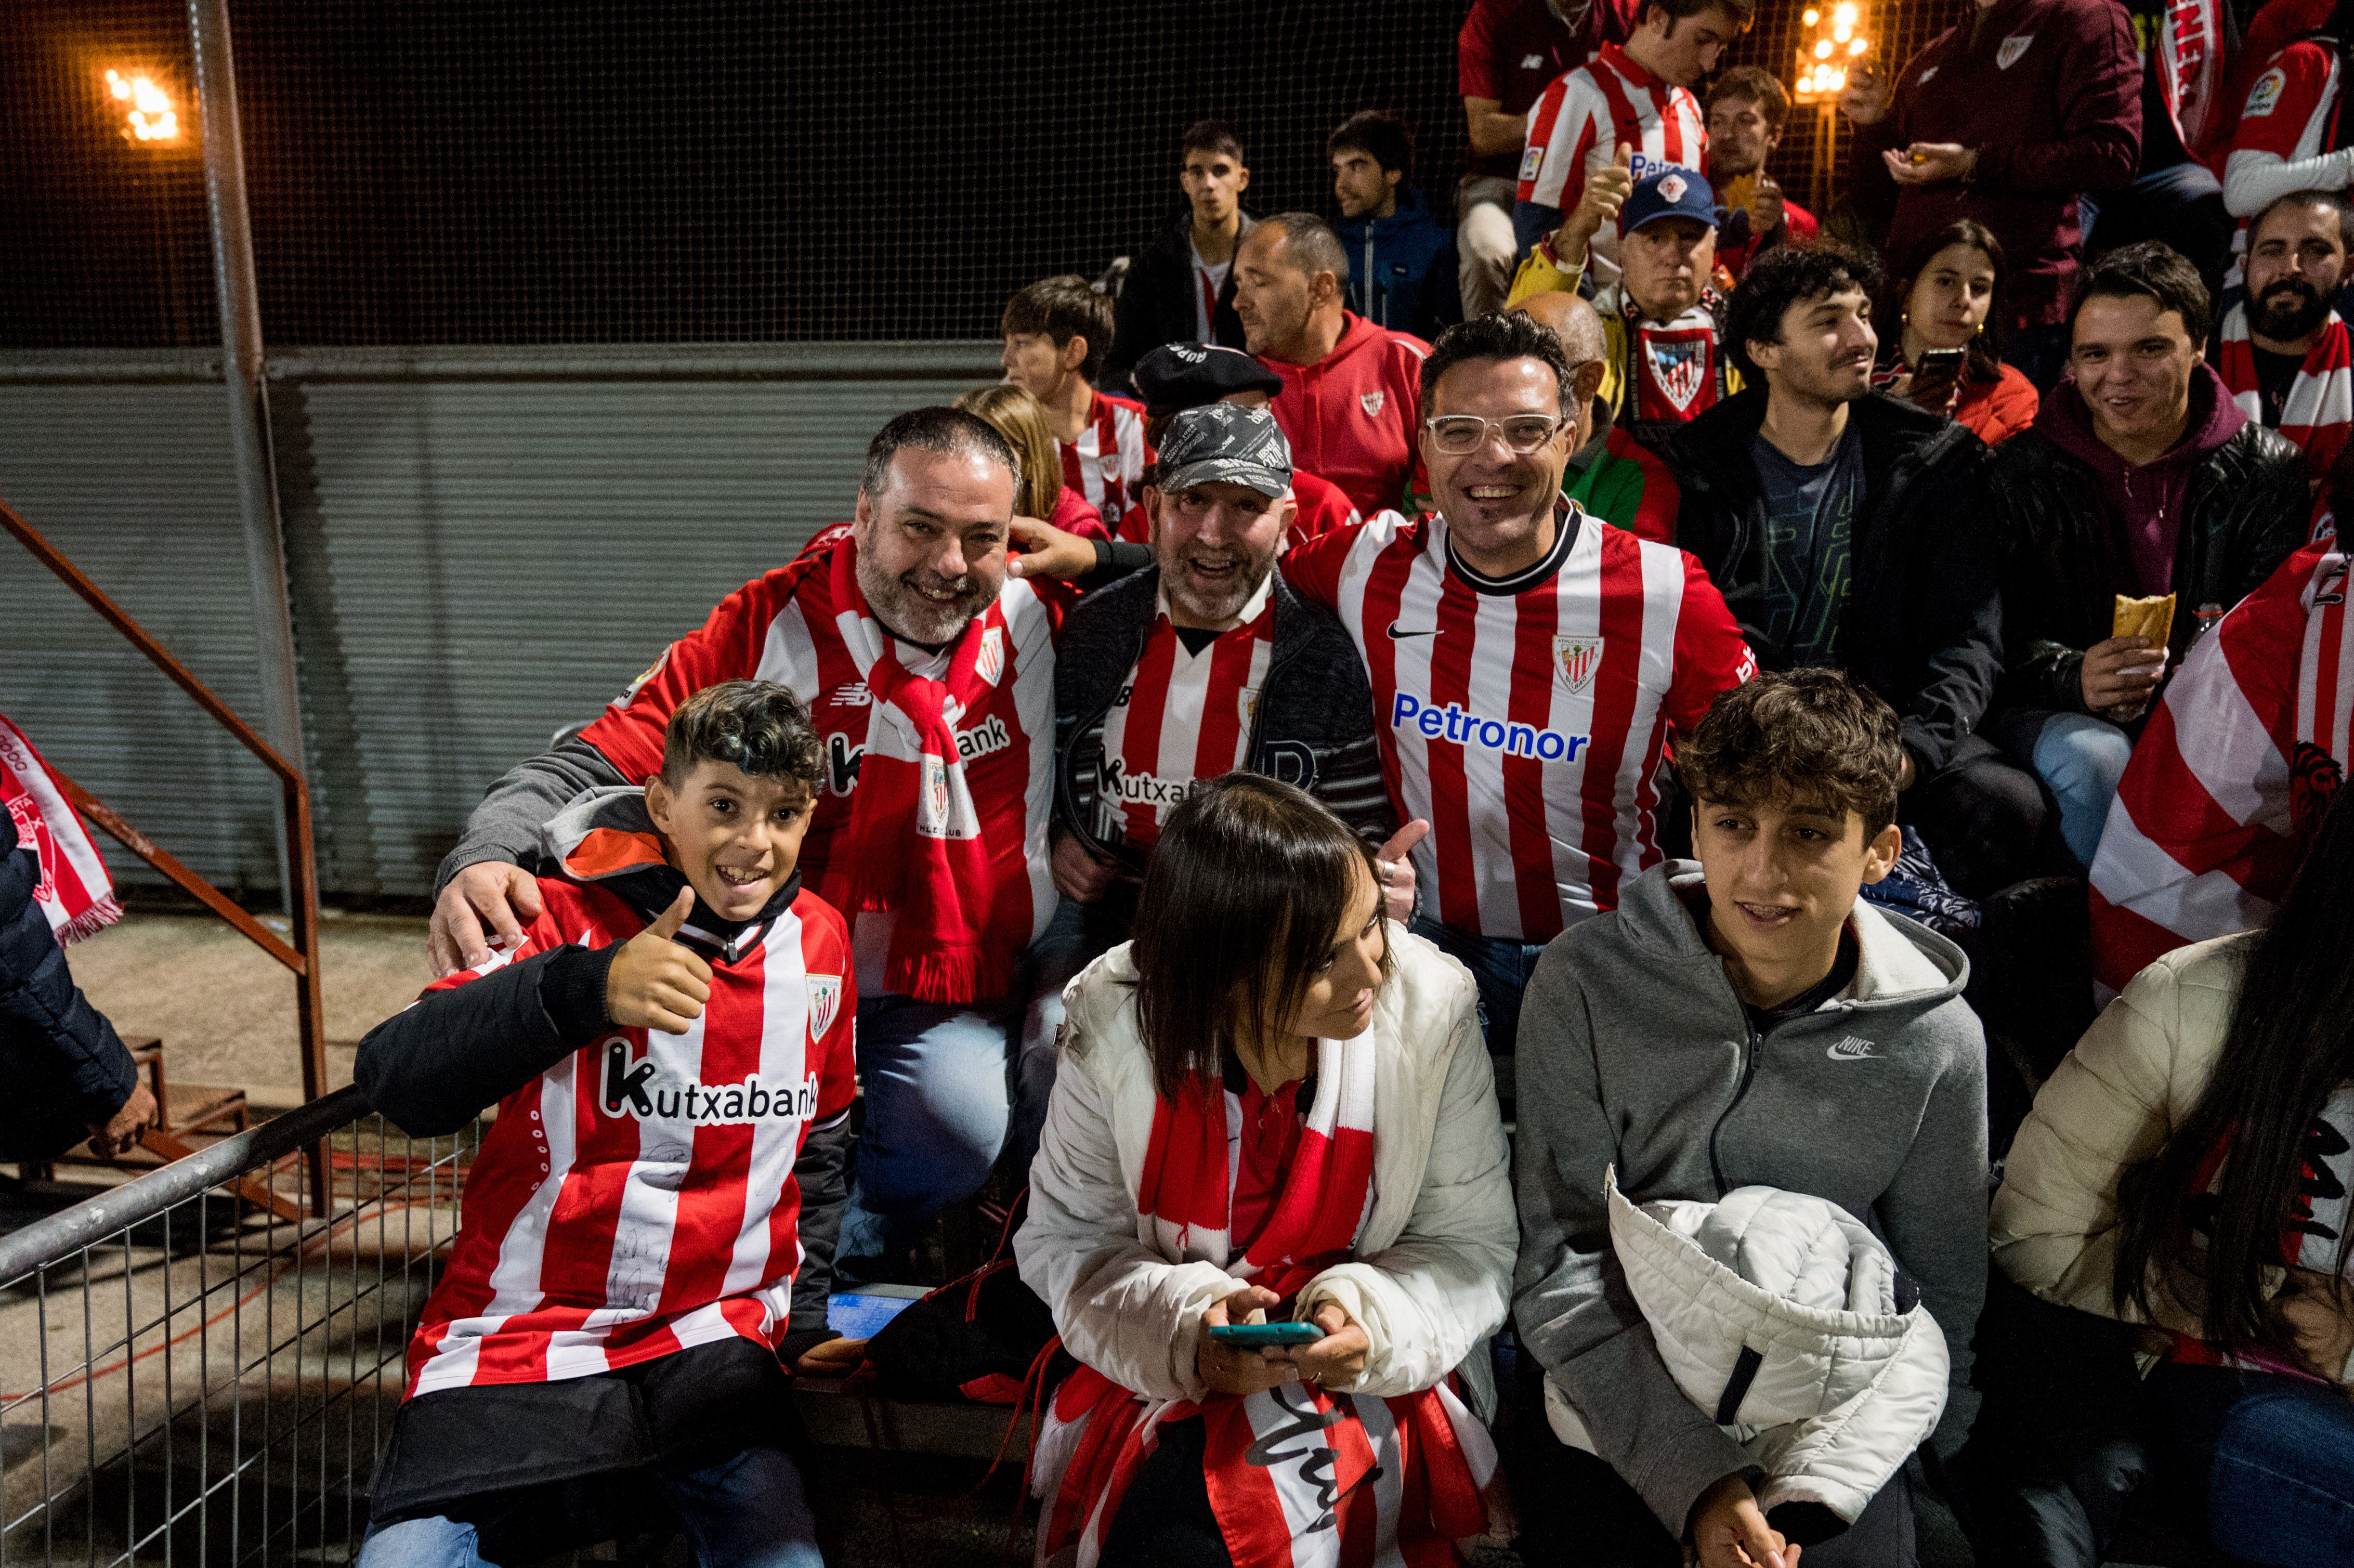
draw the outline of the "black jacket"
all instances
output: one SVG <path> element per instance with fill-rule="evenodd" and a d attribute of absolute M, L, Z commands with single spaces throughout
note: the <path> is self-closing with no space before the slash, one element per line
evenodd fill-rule
<path fill-rule="evenodd" d="M 45 914 L 33 900 L 40 869 L 31 848 L 20 845 L 13 818 L 0 810 L 10 843 L 0 851 L 0 1075 L 5 1075 L 5 1094 L 0 1094 L 0 1160 L 43 1160 L 62 1153 L 120 1110 L 135 1088 L 136 1068 L 113 1027 L 80 992 Z"/>
<path fill-rule="evenodd" d="M 1999 693 L 2003 707 L 2083 712 L 2081 673 L 2084 651 L 2112 635 L 2115 597 L 2139 592 L 2096 471 L 2037 427 L 2006 440 L 1994 455 L 1988 474 L 1988 508 L 1999 549 L 2008 661 Z M 2197 630 L 2196 611 L 2205 604 L 2232 608 L 2305 542 L 2309 524 L 2309 493 L 2299 450 L 2275 432 L 2251 420 L 2192 468 L 2172 579 L 2177 600 L 2169 644 L 2178 661 Z"/>
<path fill-rule="evenodd" d="M 1941 770 L 1984 715 L 2001 666 L 2002 623 L 1992 556 L 1981 521 L 1987 449 L 1969 430 L 1882 392 L 1850 405 L 1850 421 L 1861 440 L 1867 494 L 1851 539 L 1851 577 L 1838 641 L 1840 666 L 1894 707 L 1921 777 Z M 1787 668 L 1787 654 L 1764 636 L 1768 562 L 1765 503 L 1750 449 L 1766 411 L 1766 392 L 1754 388 L 1716 405 L 1663 437 L 1664 454 L 1683 492 L 1676 543 L 1701 560 L 1765 669 Z"/>
<path fill-rule="evenodd" d="M 1116 304 L 1115 336 L 1102 385 L 1114 390 L 1129 386 L 1133 366 L 1146 353 L 1165 344 L 1197 341 L 1197 305 L 1191 242 L 1192 218 L 1189 207 L 1133 259 Z M 1244 330 L 1233 304 L 1236 281 L 1230 268 L 1220 291 L 1213 319 L 1213 337 L 1216 343 L 1237 348 L 1245 346 Z M 1257 224 L 1254 216 L 1243 212 L 1237 243 Z"/>
<path fill-rule="evenodd" d="M 1269 666 L 1252 719 L 1247 756 L 1250 770 L 1297 785 L 1315 796 L 1359 833 L 1379 843 L 1396 825 L 1381 768 L 1369 681 L 1356 646 L 1335 616 L 1300 598 L 1278 569 L 1272 573 L 1275 620 Z M 1158 613 L 1158 567 L 1140 570 L 1083 597 L 1066 619 L 1056 663 L 1056 817 L 1059 827 L 1104 857 L 1121 858 L 1122 846 L 1099 836 L 1098 791 L 1103 774 L 1103 728 L 1106 716 L 1126 689 Z"/>

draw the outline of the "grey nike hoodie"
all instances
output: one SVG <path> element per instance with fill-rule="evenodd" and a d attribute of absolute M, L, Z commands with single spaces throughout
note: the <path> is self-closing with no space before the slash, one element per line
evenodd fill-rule
<path fill-rule="evenodd" d="M 1577 1427 L 1679 1539 L 1698 1496 L 1728 1474 L 1756 1474 L 1745 1451 L 1678 1386 L 1663 1362 L 1612 1250 L 1603 1190 L 1609 1166 L 1629 1201 L 1718 1200 L 1737 1187 L 1759 1185 L 1829 1199 L 1869 1225 L 1915 1282 L 1948 1343 L 1952 1387 L 1934 1443 L 1942 1456 L 1957 1449 L 1977 1407 L 1968 1382 L 1970 1345 L 1987 1275 L 1985 1049 L 1978 1020 L 1962 998 L 1968 961 L 1947 939 L 1859 900 L 1849 920 L 1860 949 L 1856 977 L 1840 996 L 1758 1036 L 1681 894 L 1705 899 L 1699 864 L 1670 861 L 1629 884 L 1617 909 L 1565 931 L 1543 954 L 1525 992 L 1518 1054 L 1518 1188 L 1522 1238 L 1514 1287 L 1519 1332 L 1547 1373 L 1556 1430 L 1575 1440 Z"/>

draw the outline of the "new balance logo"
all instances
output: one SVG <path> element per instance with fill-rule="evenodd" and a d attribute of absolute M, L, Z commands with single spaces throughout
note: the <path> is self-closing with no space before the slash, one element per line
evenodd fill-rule
<path fill-rule="evenodd" d="M 1880 1058 L 1880 1054 L 1872 1043 L 1856 1036 L 1849 1035 L 1834 1043 L 1826 1049 L 1829 1059 L 1836 1061 L 1850 1061 Z"/>
<path fill-rule="evenodd" d="M 812 1119 L 816 1112 L 820 1082 L 813 1073 L 801 1085 L 772 1086 L 754 1075 L 737 1084 L 706 1085 L 681 1082 L 664 1075 L 651 1058 L 632 1062 L 631 1042 L 617 1035 L 605 1041 L 599 1104 L 607 1116 L 698 1125 L 738 1125 Z"/>

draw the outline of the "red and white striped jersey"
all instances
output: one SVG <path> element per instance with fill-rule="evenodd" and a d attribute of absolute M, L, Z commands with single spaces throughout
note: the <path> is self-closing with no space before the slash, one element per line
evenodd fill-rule
<path fill-rule="evenodd" d="M 2268 180 L 2280 166 L 2319 160 L 2338 147 L 2340 62 L 2338 49 L 2311 38 L 2293 43 L 2277 52 L 2252 85 L 2221 165 L 2227 195 L 2240 209 L 2252 214 L 2269 204 L 2269 197 L 2300 188 L 2337 188 L 2344 178 L 2318 172 L 2276 189 L 2286 172 Z M 2243 217 L 2235 229 L 2225 288 L 2236 288 L 2243 280 L 2250 219 Z"/>
<path fill-rule="evenodd" d="M 2146 965 L 2178 947 L 2262 926 L 2273 914 L 2345 769 L 2354 708 L 2354 618 L 2348 615 L 2349 560 L 2330 540 L 2296 552 L 2190 650 L 2152 715 L 2123 776 L 2092 868 L 2090 902 L 2096 974 L 2103 984 L 2119 991 Z"/>
<path fill-rule="evenodd" d="M 1755 675 L 1757 663 L 1717 590 L 1690 554 L 1637 538 L 1566 503 L 1557 516 L 1561 536 L 1547 559 L 1507 582 L 1482 582 L 1454 559 L 1438 514 L 1411 524 L 1393 512 L 1309 542 L 1285 556 L 1282 569 L 1303 595 L 1338 613 L 1368 665 L 1385 772 L 1399 821 L 1427 818 L 1433 830 L 1414 853 L 1426 911 L 1462 933 L 1539 942 L 1616 903 L 1620 884 L 1661 859 L 1656 838 L 1659 772 L 1670 731 L 1693 728 L 1719 693 Z"/>
<path fill-rule="evenodd" d="M 775 1346 L 788 1325 L 792 1281 L 801 1261 L 795 1163 L 808 1130 L 848 1116 L 854 1094 L 854 980 L 843 917 L 806 891 L 732 962 L 707 949 L 713 988 L 703 1014 L 684 1035 L 616 1027 L 504 1097 L 466 1179 L 459 1229 L 446 1274 L 427 1302 L 408 1351 L 407 1396 L 464 1385 L 551 1382 L 606 1372 L 735 1335 Z M 568 941 L 599 948 L 636 935 L 647 921 L 609 889 L 543 877 L 544 910 L 517 948 L 429 987 L 429 996 Z"/>
<path fill-rule="evenodd" d="M 805 882 L 822 892 L 839 894 L 849 868 L 833 866 L 834 840 L 848 825 L 874 713 L 865 680 L 844 639 L 844 625 L 856 622 L 860 607 L 836 602 L 832 555 L 856 546 L 845 527 L 824 532 L 795 562 L 748 583 L 716 607 L 703 627 L 674 642 L 579 736 L 602 753 L 627 779 L 646 779 L 660 769 L 666 726 L 675 707 L 703 687 L 733 678 L 780 682 L 806 701 L 824 750 L 824 775 L 799 859 Z M 1048 832 L 1053 798 L 1054 642 L 1064 600 L 1061 588 L 1008 577 L 994 606 L 965 635 L 982 637 L 991 688 L 987 701 L 953 718 L 970 794 L 981 811 L 997 893 L 989 918 L 1008 950 L 1019 949 L 1042 934 L 1057 903 L 1049 869 Z M 944 674 L 955 648 L 937 653 L 894 641 L 889 654 L 930 679 Z M 861 952 L 876 951 L 868 923 L 886 917 L 871 911 L 859 917 Z M 868 990 L 880 991 L 880 970 L 872 970 Z"/>
<path fill-rule="evenodd" d="M 1245 765 L 1251 736 L 1252 721 L 1271 659 L 1274 617 L 1272 576 L 1245 607 L 1241 622 L 1196 653 L 1189 652 L 1172 623 L 1165 590 L 1160 597 L 1159 612 L 1125 685 L 1105 718 L 1098 800 L 1103 840 L 1150 848 L 1169 811 L 1184 800 L 1195 782 L 1221 776 Z"/>
<path fill-rule="evenodd" d="M 1637 180 L 1662 166 L 1674 165 L 1706 173 L 1705 117 L 1696 98 L 1687 90 L 1656 79 L 1616 44 L 1604 43 L 1592 60 L 1559 77 L 1531 111 L 1520 170 L 1518 199 L 1560 209 L 1565 215 L 1578 205 L 1591 173 L 1611 165 L 1622 143 L 1630 148 L 1630 167 Z M 1596 283 L 1614 282 L 1618 275 L 1616 228 L 1606 223 L 1590 243 Z"/>
<path fill-rule="evenodd" d="M 1058 442 L 1066 484 L 1078 492 L 1108 519 L 1122 518 L 1133 502 L 1153 452 L 1145 440 L 1143 408 L 1134 401 L 1097 392 L 1089 408 L 1087 425 L 1075 442 Z"/>

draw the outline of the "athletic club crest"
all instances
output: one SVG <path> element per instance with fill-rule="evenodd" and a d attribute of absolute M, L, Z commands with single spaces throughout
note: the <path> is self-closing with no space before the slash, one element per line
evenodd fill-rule
<path fill-rule="evenodd" d="M 992 626 L 983 630 L 974 669 L 981 680 L 992 686 L 997 685 L 1003 672 L 1003 631 L 1002 627 Z"/>
<path fill-rule="evenodd" d="M 2034 35 L 2015 35 L 2002 39 L 1996 55 L 1996 63 L 1999 69 L 2007 70 L 2020 59 L 2033 42 Z"/>
<path fill-rule="evenodd" d="M 1241 723 L 1246 735 L 1254 725 L 1260 694 L 1260 688 L 1245 688 L 1238 694 L 1238 711 Z"/>
<path fill-rule="evenodd" d="M 1603 657 L 1605 638 L 1555 637 L 1554 641 L 1556 673 L 1564 688 L 1573 696 L 1583 694 L 1590 684 Z"/>
<path fill-rule="evenodd" d="M 949 811 L 949 789 L 945 759 L 928 754 L 922 758 L 921 777 L 919 831 L 924 836 L 940 838 L 948 836 Z"/>
<path fill-rule="evenodd" d="M 812 1041 L 822 1039 L 836 1019 L 842 996 L 843 977 L 836 974 L 811 974 L 806 975 L 810 1033 Z"/>
<path fill-rule="evenodd" d="M 1385 395 L 1383 391 L 1376 391 L 1362 394 L 1359 399 L 1362 407 L 1368 417 L 1378 417 L 1384 406 Z"/>
<path fill-rule="evenodd" d="M 1689 186 L 1681 175 L 1672 174 L 1663 177 L 1657 185 L 1658 195 L 1670 204 L 1680 203 Z"/>
<path fill-rule="evenodd" d="M 1689 415 L 1710 376 L 1710 333 L 1703 329 L 1687 332 L 1645 334 L 1644 347 L 1654 387 L 1681 418 Z"/>

